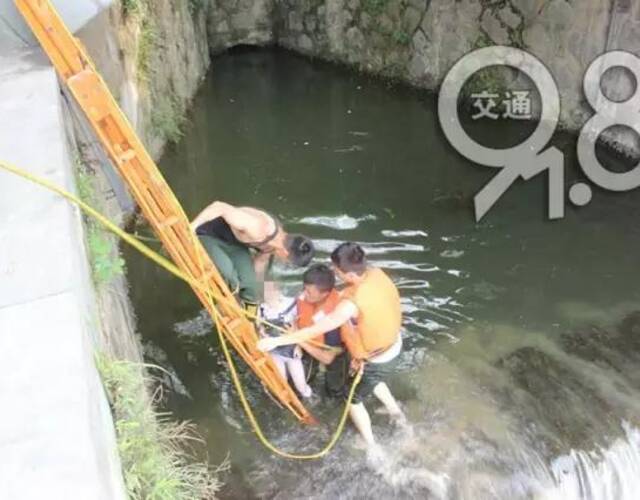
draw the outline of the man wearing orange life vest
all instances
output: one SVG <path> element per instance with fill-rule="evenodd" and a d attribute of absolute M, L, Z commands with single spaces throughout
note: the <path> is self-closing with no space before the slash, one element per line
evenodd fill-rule
<path fill-rule="evenodd" d="M 268 351 L 278 346 L 304 342 L 343 326 L 342 339 L 353 359 L 354 368 L 358 368 L 365 363 L 363 377 L 350 408 L 351 419 L 369 446 L 375 444 L 369 415 L 361 399 L 371 391 L 383 403 L 392 417 L 404 419 L 402 412 L 384 381 L 391 367 L 390 363 L 397 358 L 402 348 L 402 341 L 400 331 L 402 317 L 399 293 L 390 278 L 380 269 L 368 266 L 363 248 L 354 243 L 344 243 L 332 252 L 331 257 L 336 273 L 348 286 L 334 311 L 310 326 L 280 337 L 261 340 L 257 345 L 261 350 Z M 355 322 L 353 329 L 347 328 Z"/>

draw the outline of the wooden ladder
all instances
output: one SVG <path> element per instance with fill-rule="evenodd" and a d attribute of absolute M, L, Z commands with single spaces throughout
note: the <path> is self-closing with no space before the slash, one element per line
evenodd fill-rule
<path fill-rule="evenodd" d="M 224 336 L 278 401 L 304 423 L 311 424 L 316 421 L 301 403 L 270 357 L 255 348 L 258 338 L 254 324 L 243 313 L 228 287 L 197 238 L 193 234 L 184 210 L 118 105 L 81 44 L 69 31 L 49 0 L 15 0 L 17 7 L 29 25 L 63 81 L 68 87 L 82 109 L 113 163 L 128 186 L 140 208 L 163 245 L 178 267 L 201 286 L 191 286 L 211 316 L 220 314 Z"/>

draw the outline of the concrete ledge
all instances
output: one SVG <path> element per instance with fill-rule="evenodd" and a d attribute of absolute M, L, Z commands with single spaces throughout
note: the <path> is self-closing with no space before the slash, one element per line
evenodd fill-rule
<path fill-rule="evenodd" d="M 5 409 L 0 427 L 0 494 L 3 499 L 61 499 L 122 499 L 121 484 L 114 475 L 116 463 L 113 459 L 113 439 L 108 439 L 109 431 L 113 432 L 109 410 L 90 354 L 92 349 L 87 337 L 77 298 L 71 291 L 16 306 L 0 309 L 0 348 L 3 374 L 0 378 L 0 391 Z"/>
<path fill-rule="evenodd" d="M 0 0 L 0 47 L 16 47 L 23 48 L 29 46 L 36 46 L 37 42 L 31 31 L 16 8 L 13 0 Z M 82 27 L 90 20 L 112 4 L 114 0 L 52 0 L 53 4 L 71 31 L 75 32 Z"/>
<path fill-rule="evenodd" d="M 98 340 L 98 325 L 94 295 L 85 249 L 82 220 L 78 210 L 59 197 L 8 173 L 0 172 L 0 339 L 0 391 L 4 413 L 0 424 L 0 496 L 4 500 L 23 499 L 125 499 L 111 413 L 93 359 Z M 42 56 L 31 53 L 14 53 L 0 58 L 0 158 L 70 189 L 74 189 L 73 162 L 65 131 L 62 102 L 57 77 Z"/>

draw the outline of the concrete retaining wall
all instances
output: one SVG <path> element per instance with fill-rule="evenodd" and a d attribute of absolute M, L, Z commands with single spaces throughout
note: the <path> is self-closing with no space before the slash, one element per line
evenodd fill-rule
<path fill-rule="evenodd" d="M 10 174 L 0 172 L 0 392 L 3 410 L 0 431 L 0 498 L 25 500 L 112 499 L 125 498 L 111 414 L 94 361 L 94 353 L 100 342 L 99 323 L 84 240 L 82 219 L 79 210 L 60 197 Z M 2 54 L 0 60 L 0 158 L 46 178 L 67 189 L 74 190 L 73 157 L 65 127 L 65 112 L 55 72 L 39 52 Z"/>
<path fill-rule="evenodd" d="M 0 170 L 0 391 L 5 412 L 0 424 L 0 499 L 116 500 L 126 498 L 110 409 L 94 361 L 94 353 L 99 350 L 119 359 L 142 361 L 125 276 L 116 277 L 109 287 L 93 290 L 80 211 L 60 197 Z M 172 0 L 158 0 L 144 18 L 136 16 L 125 18 L 119 4 L 95 16 L 97 9 L 111 1 L 54 1 L 73 30 L 88 21 L 78 34 L 130 119 L 157 158 L 167 137 L 154 126 L 154 112 L 163 107 L 182 114 L 210 65 L 204 13 L 192 12 L 187 1 L 176 6 Z M 0 1 L 0 158 L 44 177 L 69 190 L 74 191 L 74 162 L 81 145 L 84 164 L 96 172 L 97 196 L 105 200 L 103 208 L 112 219 L 123 222 L 123 186 L 104 175 L 105 164 L 98 145 L 90 134 L 84 134 L 79 115 L 68 108 L 54 71 L 39 49 L 24 48 L 31 42 L 13 7 L 13 0 Z M 138 69 L 143 23 L 153 28 L 153 42 L 146 55 L 153 73 L 142 79 Z M 65 11 L 77 9 L 70 17 Z"/>
<path fill-rule="evenodd" d="M 0 0 L 0 48 L 24 48 L 37 46 L 37 41 L 15 7 L 14 0 Z M 106 8 L 113 4 L 114 0 L 52 0 L 53 4 L 65 20 L 68 28 L 74 33 Z"/>

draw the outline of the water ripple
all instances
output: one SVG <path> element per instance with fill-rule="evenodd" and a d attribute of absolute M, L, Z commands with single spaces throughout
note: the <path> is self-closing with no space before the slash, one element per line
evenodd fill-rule
<path fill-rule="evenodd" d="M 426 248 L 422 245 L 399 242 L 357 242 L 363 249 L 367 255 L 381 255 L 393 252 L 425 252 Z M 344 241 L 332 239 L 314 239 L 314 244 L 317 251 L 329 254 Z"/>
<path fill-rule="evenodd" d="M 428 233 L 424 231 L 418 230 L 402 230 L 398 231 L 392 230 L 382 230 L 381 233 L 384 236 L 390 238 L 397 238 L 408 237 L 406 238 L 415 237 L 421 237 L 428 238 Z"/>
<path fill-rule="evenodd" d="M 354 217 L 344 214 L 337 216 L 309 216 L 293 220 L 290 222 L 314 226 L 321 226 L 339 230 L 351 230 L 357 228 L 360 222 L 377 220 L 376 216 L 372 214 L 365 215 L 360 217 Z"/>

